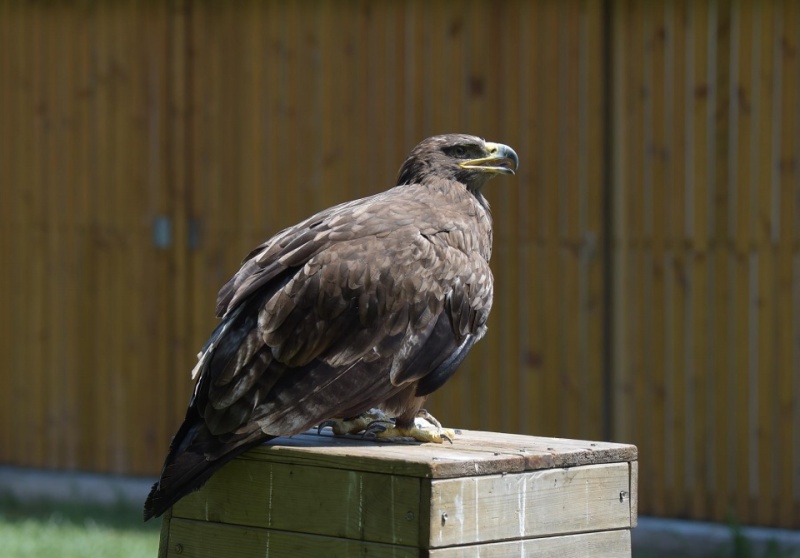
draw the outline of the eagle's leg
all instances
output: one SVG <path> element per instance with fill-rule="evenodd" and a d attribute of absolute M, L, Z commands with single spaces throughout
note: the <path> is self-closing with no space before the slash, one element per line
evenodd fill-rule
<path fill-rule="evenodd" d="M 374 439 L 405 438 L 412 438 L 420 442 L 442 443 L 446 440 L 452 444 L 455 437 L 455 430 L 443 428 L 437 419 L 423 409 L 416 412 L 411 419 L 404 417 L 397 417 L 394 421 L 376 420 L 369 424 L 364 433 L 364 437 Z M 423 427 L 416 424 L 415 418 L 422 418 L 429 422 L 434 428 Z"/>
<path fill-rule="evenodd" d="M 333 433 L 337 435 L 356 434 L 366 430 L 371 424 L 383 422 L 391 424 L 393 421 L 384 413 L 378 409 L 373 409 L 361 415 L 352 418 L 342 419 L 333 419 L 325 421 L 318 426 L 318 435 L 324 428 L 330 427 Z"/>
<path fill-rule="evenodd" d="M 411 419 L 400 417 L 393 419 L 378 409 L 372 409 L 366 413 L 349 419 L 331 419 L 320 424 L 317 429 L 319 434 L 325 427 L 330 427 L 335 435 L 357 434 L 363 432 L 363 436 L 368 439 L 381 440 L 396 438 L 412 438 L 420 442 L 442 443 L 446 440 L 452 444 L 455 437 L 455 430 L 443 428 L 438 420 L 427 411 L 423 409 L 416 412 Z M 429 422 L 434 428 L 420 426 L 415 423 L 415 418 L 420 418 Z"/>

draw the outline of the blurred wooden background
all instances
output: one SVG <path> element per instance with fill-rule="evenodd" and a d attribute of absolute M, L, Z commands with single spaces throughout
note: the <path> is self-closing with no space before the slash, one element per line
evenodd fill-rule
<path fill-rule="evenodd" d="M 329 2 L 0 2 L 0 304 L 4 317 L 0 330 L 0 464 L 155 475 L 190 395 L 193 357 L 214 325 L 214 295 L 250 248 L 278 230 L 325 206 L 388 188 L 409 149 L 427 135 L 460 130 L 512 145 L 522 158 L 518 177 L 491 182 L 486 193 L 494 209 L 496 296 L 489 332 L 454 378 L 427 405 L 447 424 L 458 427 L 632 442 L 640 447 L 641 513 L 799 528 L 800 514 L 800 4 L 794 1 L 690 2 L 607 1 Z"/>

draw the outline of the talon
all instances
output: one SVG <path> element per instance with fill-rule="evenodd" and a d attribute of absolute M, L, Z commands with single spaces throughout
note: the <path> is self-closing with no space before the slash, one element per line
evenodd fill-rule
<path fill-rule="evenodd" d="M 421 409 L 416 413 L 416 418 L 420 418 L 426 420 L 426 421 L 440 429 L 442 428 L 441 423 L 431 414 L 425 409 Z"/>
<path fill-rule="evenodd" d="M 318 425 L 317 431 L 318 435 L 327 427 L 331 428 L 333 434 L 338 436 L 343 435 L 359 433 L 363 431 L 373 422 L 377 420 L 387 420 L 386 414 L 377 409 L 373 409 L 368 412 L 358 416 L 350 418 L 339 418 L 327 420 Z"/>
<path fill-rule="evenodd" d="M 317 430 L 318 435 L 321 435 L 322 431 L 323 430 L 327 427 L 330 427 L 333 432 L 334 428 L 337 424 L 335 420 L 328 420 L 319 424 Z"/>
<path fill-rule="evenodd" d="M 393 428 L 394 428 L 394 422 L 390 419 L 380 419 L 371 422 L 364 431 L 363 437 L 367 439 L 376 439 L 386 432 Z"/>
<path fill-rule="evenodd" d="M 381 440 L 401 438 L 410 438 L 423 443 L 442 443 L 446 440 L 452 445 L 458 431 L 443 428 L 440 422 L 433 417 L 427 410 L 422 409 L 416 414 L 415 418 L 423 419 L 429 423 L 430 427 L 421 423 L 418 425 L 414 422 L 407 426 L 398 426 L 395 419 L 387 416 L 380 410 L 372 409 L 371 411 L 350 419 L 330 419 L 319 424 L 317 428 L 318 436 L 325 428 L 330 427 L 333 434 L 337 436 L 362 433 L 362 438 L 369 440 Z"/>

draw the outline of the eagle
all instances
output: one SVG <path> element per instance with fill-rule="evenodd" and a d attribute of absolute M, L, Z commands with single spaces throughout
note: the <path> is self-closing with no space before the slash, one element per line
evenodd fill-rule
<path fill-rule="evenodd" d="M 484 336 L 493 296 L 493 277 L 489 265 L 492 248 L 492 218 L 482 190 L 488 180 L 498 175 L 514 175 L 519 159 L 513 148 L 464 133 L 433 136 L 415 146 L 399 170 L 396 186 L 381 193 L 328 208 L 282 231 L 254 249 L 218 294 L 216 313 L 221 320 L 199 354 L 193 377 L 196 381 L 184 421 L 173 438 L 161 474 L 145 501 L 144 520 L 161 515 L 182 497 L 203 485 L 225 462 L 275 437 L 296 435 L 313 427 L 331 427 L 335 434 L 362 432 L 373 438 L 411 437 L 421 442 L 451 441 L 454 435 L 423 409 L 424 400 L 451 377 L 474 344 Z M 423 428 L 414 421 L 419 415 L 428 418 L 436 428 Z"/>

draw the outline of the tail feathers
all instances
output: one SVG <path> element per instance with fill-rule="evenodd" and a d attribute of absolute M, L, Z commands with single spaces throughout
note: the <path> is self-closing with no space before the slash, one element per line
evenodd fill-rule
<path fill-rule="evenodd" d="M 243 438 L 222 442 L 215 438 L 202 423 L 190 429 L 187 435 L 194 438 L 189 444 L 181 443 L 185 449 L 175 455 L 171 452 L 160 479 L 153 485 L 144 505 L 144 521 L 158 517 L 189 493 L 199 488 L 217 471 L 230 460 L 252 448 L 272 438 L 256 431 Z"/>

